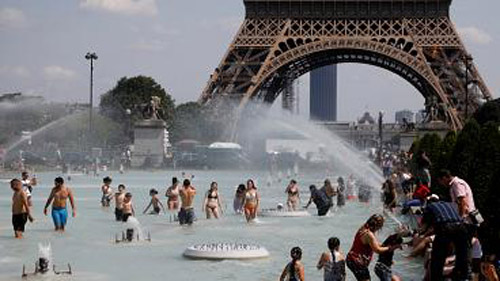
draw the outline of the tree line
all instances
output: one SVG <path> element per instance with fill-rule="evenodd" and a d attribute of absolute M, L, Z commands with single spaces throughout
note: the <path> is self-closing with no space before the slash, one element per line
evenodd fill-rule
<path fill-rule="evenodd" d="M 442 139 L 436 134 L 428 134 L 415 141 L 411 150 L 416 156 L 421 151 L 425 151 L 432 161 L 431 174 L 435 176 L 440 169 L 448 169 L 455 175 L 467 181 L 473 190 L 476 206 L 486 220 L 481 227 L 479 232 L 482 244 L 488 253 L 500 253 L 500 213 L 497 208 L 500 204 L 499 182 L 500 176 L 500 99 L 484 104 L 467 122 L 464 128 L 459 132 L 450 132 Z M 449 191 L 438 185 L 433 178 L 432 185 L 432 191 L 445 199 L 449 199 Z"/>

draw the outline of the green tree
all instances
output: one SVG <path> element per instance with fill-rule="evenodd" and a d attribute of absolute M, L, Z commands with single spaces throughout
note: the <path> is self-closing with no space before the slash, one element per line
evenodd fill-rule
<path fill-rule="evenodd" d="M 453 152 L 455 146 L 457 141 L 457 133 L 453 131 L 449 131 L 451 132 L 448 132 L 444 139 L 442 140 L 441 145 L 439 149 L 439 156 L 436 162 L 434 164 L 433 162 L 433 167 L 434 171 L 438 171 L 442 169 L 449 169 L 448 165 L 449 165 Z"/>
<path fill-rule="evenodd" d="M 452 154 L 449 165 L 451 172 L 469 182 L 473 179 L 475 168 L 474 166 L 476 162 L 475 155 L 478 150 L 478 146 L 480 142 L 480 134 L 481 130 L 479 125 L 474 119 L 470 119 L 465 126 L 458 136 L 457 141 Z"/>
<path fill-rule="evenodd" d="M 102 114 L 118 122 L 122 122 L 130 117 L 132 122 L 142 119 L 142 114 L 141 105 L 148 105 L 152 96 L 157 96 L 161 98 L 161 102 L 162 118 L 170 125 L 173 119 L 175 104 L 172 98 L 153 78 L 145 76 L 137 76 L 130 78 L 124 77 L 119 80 L 114 88 L 101 96 L 100 109 Z M 131 116 L 127 116 L 126 110 L 131 109 Z"/>
<path fill-rule="evenodd" d="M 488 102 L 478 109 L 474 115 L 474 119 L 481 125 L 483 125 L 489 122 L 496 122 L 500 123 L 500 99 L 496 99 L 496 100 Z"/>
<path fill-rule="evenodd" d="M 205 126 L 207 125 L 204 116 L 204 112 L 203 108 L 199 103 L 193 102 L 189 102 L 178 105 L 175 109 L 174 118 L 170 131 L 171 139 L 173 143 L 186 139 L 191 139 L 199 141 L 203 141 L 203 131 Z"/>

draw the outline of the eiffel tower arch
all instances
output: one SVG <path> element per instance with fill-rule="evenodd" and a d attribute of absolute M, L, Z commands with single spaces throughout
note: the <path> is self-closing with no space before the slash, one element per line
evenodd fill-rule
<path fill-rule="evenodd" d="M 449 10 L 452 0 L 244 0 L 246 16 L 238 32 L 219 65 L 215 70 L 202 93 L 199 101 L 204 104 L 214 102 L 228 100 L 239 105 L 240 110 L 251 100 L 261 100 L 271 104 L 282 93 L 289 81 L 322 66 L 343 63 L 363 63 L 387 69 L 405 79 L 421 93 L 426 101 L 427 121 L 444 121 L 453 130 L 461 129 L 466 118 L 484 102 L 492 97 L 456 30 L 450 18 Z"/>

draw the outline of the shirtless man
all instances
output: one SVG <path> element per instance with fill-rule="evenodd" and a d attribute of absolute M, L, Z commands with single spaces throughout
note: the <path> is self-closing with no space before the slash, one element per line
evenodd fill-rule
<path fill-rule="evenodd" d="M 22 179 L 21 180 L 22 184 L 22 188 L 26 195 L 27 196 L 28 204 L 31 208 L 32 204 L 31 195 L 33 188 L 36 184 L 36 180 L 35 178 L 31 178 L 30 179 L 29 174 L 27 171 L 23 171 L 21 175 Z"/>
<path fill-rule="evenodd" d="M 116 192 L 114 196 L 115 200 L 115 215 L 116 221 L 122 221 L 123 213 L 123 203 L 125 196 L 125 192 L 124 192 L 126 188 L 123 184 L 120 184 L 118 187 L 118 192 Z"/>
<path fill-rule="evenodd" d="M 51 212 L 55 228 L 55 232 L 56 231 L 64 232 L 68 214 L 67 213 L 67 199 L 69 198 L 70 203 L 72 208 L 72 216 L 76 218 L 76 211 L 73 194 L 70 188 L 66 187 L 64 183 L 64 179 L 62 177 L 58 177 L 54 181 L 55 185 L 52 189 L 44 208 L 44 214 L 47 215 L 47 210 L 52 201 L 52 212 Z"/>
<path fill-rule="evenodd" d="M 123 211 L 122 220 L 123 222 L 127 222 L 128 218 L 131 216 L 135 216 L 135 211 L 133 207 L 132 200 L 132 195 L 129 191 L 127 194 L 126 192 L 123 202 Z"/>
<path fill-rule="evenodd" d="M 12 222 L 15 234 L 15 238 L 19 239 L 23 238 L 23 233 L 25 229 L 25 225 L 28 219 L 32 222 L 33 218 L 31 215 L 28 203 L 28 199 L 26 194 L 23 190 L 22 186 L 22 182 L 18 179 L 14 179 L 10 182 L 11 188 L 14 192 L 12 199 Z"/>
<path fill-rule="evenodd" d="M 109 177 L 105 177 L 103 180 L 103 184 L 101 188 L 102 193 L 102 197 L 101 202 L 103 207 L 108 207 L 110 206 L 110 202 L 113 196 L 113 192 L 111 187 L 112 179 Z"/>
<path fill-rule="evenodd" d="M 191 225 L 195 219 L 195 215 L 193 205 L 194 197 L 196 193 L 196 189 L 192 186 L 190 180 L 185 179 L 182 187 L 179 191 L 179 197 L 180 195 L 182 205 L 178 214 L 180 225 L 184 225 L 186 224 Z"/>

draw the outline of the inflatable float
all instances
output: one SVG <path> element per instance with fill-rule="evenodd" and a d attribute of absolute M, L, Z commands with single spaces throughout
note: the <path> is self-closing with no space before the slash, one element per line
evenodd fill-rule
<path fill-rule="evenodd" d="M 213 244 L 204 244 L 196 245 L 189 247 L 184 251 L 183 255 L 188 258 L 193 259 L 223 260 L 226 259 L 236 259 L 240 260 L 247 259 L 256 259 L 265 258 L 269 256 L 269 252 L 263 247 L 256 245 L 245 244 L 229 243 L 215 243 Z"/>
<path fill-rule="evenodd" d="M 259 214 L 259 216 L 266 217 L 307 217 L 312 215 L 306 210 L 295 211 L 291 211 L 276 209 L 263 209 Z"/>

